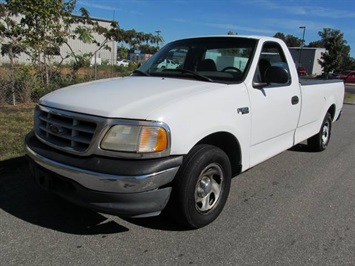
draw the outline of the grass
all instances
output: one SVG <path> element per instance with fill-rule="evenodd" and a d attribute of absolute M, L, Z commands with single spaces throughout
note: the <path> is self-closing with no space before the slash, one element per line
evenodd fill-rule
<path fill-rule="evenodd" d="M 25 152 L 24 147 L 24 140 L 25 136 L 33 127 L 33 117 L 35 104 L 25 104 L 27 105 L 8 106 L 4 106 L 0 107 L 0 161 L 1 161 L 21 156 L 23 156 Z"/>
<path fill-rule="evenodd" d="M 345 95 L 344 102 L 346 102 L 355 103 L 355 94 L 346 93 Z"/>

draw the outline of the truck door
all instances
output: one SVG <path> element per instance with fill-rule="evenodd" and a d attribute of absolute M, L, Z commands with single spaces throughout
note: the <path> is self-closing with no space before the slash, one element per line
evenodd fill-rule
<path fill-rule="evenodd" d="M 250 98 L 252 119 L 250 160 L 251 166 L 261 162 L 275 155 L 280 152 L 293 146 L 293 139 L 295 130 L 299 119 L 300 109 L 300 87 L 296 78 L 293 80 L 290 75 L 288 83 L 282 84 L 271 84 L 262 88 L 250 88 Z M 271 66 L 279 66 L 285 68 L 290 74 L 289 65 L 293 62 L 287 62 L 285 55 L 281 46 L 276 42 L 264 42 L 254 77 L 254 81 L 259 82 L 263 82 L 265 71 Z"/>

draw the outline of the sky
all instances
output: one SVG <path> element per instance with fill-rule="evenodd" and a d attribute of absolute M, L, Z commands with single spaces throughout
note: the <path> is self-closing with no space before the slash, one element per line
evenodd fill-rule
<path fill-rule="evenodd" d="M 247 0 L 241 1 L 233 0 L 104 0 L 77 0 L 76 13 L 82 7 L 86 8 L 92 17 L 118 21 L 120 27 L 126 30 L 131 29 L 141 32 L 156 34 L 158 30 L 166 43 L 178 39 L 187 37 L 211 35 L 223 35 L 231 31 L 240 35 L 253 35 L 274 36 L 278 31 L 286 35 L 290 34 L 302 39 L 303 33 L 301 26 L 305 26 L 305 44 L 321 39 L 317 33 L 325 28 L 339 29 L 344 35 L 344 39 L 351 48 L 351 57 L 355 58 L 355 0 Z"/>

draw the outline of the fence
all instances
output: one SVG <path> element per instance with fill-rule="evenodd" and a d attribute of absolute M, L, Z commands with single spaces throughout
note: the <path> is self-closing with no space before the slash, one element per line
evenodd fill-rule
<path fill-rule="evenodd" d="M 33 66 L 27 65 L 16 65 L 14 69 L 11 69 L 9 65 L 4 65 L 0 67 L 0 106 L 8 104 L 15 105 L 19 103 L 25 103 L 36 102 L 40 97 L 49 92 L 59 88 L 74 84 L 88 81 L 96 79 L 108 78 L 128 75 L 138 66 L 134 64 L 130 64 L 128 67 L 113 65 L 103 65 L 95 67 L 88 67 L 79 69 L 74 72 L 70 67 L 62 67 L 55 75 L 51 75 L 49 82 L 49 84 L 43 85 L 43 74 L 40 74 Z"/>
<path fill-rule="evenodd" d="M 31 97 L 32 91 L 36 86 L 36 79 L 31 73 L 29 67 L 17 67 L 12 70 L 8 67 L 0 67 L 0 105 L 8 104 L 12 104 L 14 105 L 19 102 L 24 103 L 31 102 Z"/>

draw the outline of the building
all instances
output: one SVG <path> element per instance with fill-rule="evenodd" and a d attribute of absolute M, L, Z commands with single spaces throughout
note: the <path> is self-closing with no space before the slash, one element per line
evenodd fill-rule
<path fill-rule="evenodd" d="M 131 53 L 129 54 L 129 58 L 131 62 L 137 62 L 142 64 L 143 63 L 149 59 L 149 58 L 153 56 L 153 54 L 138 52 L 140 53 Z"/>
<path fill-rule="evenodd" d="M 302 49 L 299 47 L 289 47 L 290 52 L 296 65 L 296 67 L 303 67 L 307 70 L 307 74 L 310 75 L 320 75 L 322 74 L 322 70 L 321 66 L 318 61 L 319 60 L 321 59 L 322 53 L 326 53 L 326 49 L 324 48 L 303 47 Z"/>
<path fill-rule="evenodd" d="M 62 59 L 69 55 L 73 52 L 77 55 L 83 55 L 92 53 L 91 64 L 95 63 L 100 64 L 105 63 L 110 65 L 112 64 L 116 64 L 117 52 L 117 41 L 111 41 L 106 44 L 111 48 L 111 51 L 105 49 L 101 49 L 97 52 L 98 46 L 94 43 L 85 43 L 77 39 L 69 39 L 68 42 L 72 50 L 66 45 L 61 46 L 59 51 L 50 56 L 50 63 L 58 63 L 62 61 Z M 20 53 L 15 60 L 17 64 L 18 63 L 22 64 L 31 63 L 31 59 L 28 55 L 24 53 Z M 97 21 L 100 26 L 110 28 L 112 21 L 94 18 L 90 18 L 94 21 Z M 98 34 L 92 31 L 93 38 L 100 43 L 101 43 L 105 40 L 104 36 Z M 10 63 L 10 58 L 6 55 L 2 56 L 0 52 L 0 65 L 4 63 Z M 64 59 L 63 63 L 66 64 L 70 63 L 74 60 L 72 56 L 67 57 L 69 58 Z M 83 26 L 88 27 L 88 25 L 84 25 L 79 23 L 72 25 L 71 30 L 74 31 L 77 26 Z M 21 18 L 20 16 L 14 19 L 19 21 Z"/>

